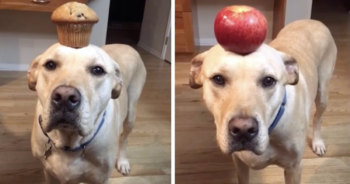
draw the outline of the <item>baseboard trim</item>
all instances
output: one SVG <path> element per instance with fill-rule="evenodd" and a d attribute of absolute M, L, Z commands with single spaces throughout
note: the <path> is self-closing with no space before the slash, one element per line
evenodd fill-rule
<path fill-rule="evenodd" d="M 161 59 L 161 52 L 159 52 L 145 44 L 141 42 L 140 41 L 137 45 L 148 52 L 160 59 Z"/>
<path fill-rule="evenodd" d="M 0 63 L 0 71 L 27 71 L 29 68 L 30 64 L 10 64 Z"/>

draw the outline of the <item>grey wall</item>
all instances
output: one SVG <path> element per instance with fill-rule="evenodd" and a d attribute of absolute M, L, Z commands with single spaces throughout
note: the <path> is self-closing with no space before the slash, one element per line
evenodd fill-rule
<path fill-rule="evenodd" d="M 311 18 L 312 4 L 312 0 L 287 0 L 286 7 L 286 11 L 285 24 L 288 24 L 296 20 L 304 19 L 308 19 Z"/>
<path fill-rule="evenodd" d="M 35 57 L 41 53 L 51 45 L 57 42 L 57 37 L 55 25 L 50 20 L 51 13 L 9 10 L 0 10 L 0 70 L 23 71 L 27 70 L 30 63 Z M 87 5 L 94 10 L 99 15 L 99 22 L 94 26 L 91 38 L 91 44 L 101 46 L 105 43 L 110 0 L 90 0 Z"/>

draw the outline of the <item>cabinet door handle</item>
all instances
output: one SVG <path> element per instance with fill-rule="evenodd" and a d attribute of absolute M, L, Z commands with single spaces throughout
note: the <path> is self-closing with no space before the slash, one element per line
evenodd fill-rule
<path fill-rule="evenodd" d="M 46 4 L 50 2 L 50 0 L 32 0 L 33 3 L 40 4 Z"/>

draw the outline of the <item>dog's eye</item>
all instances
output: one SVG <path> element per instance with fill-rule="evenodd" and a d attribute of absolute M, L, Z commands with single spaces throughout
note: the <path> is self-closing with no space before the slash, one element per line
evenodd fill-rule
<path fill-rule="evenodd" d="M 98 66 L 95 67 L 94 66 L 91 70 L 91 73 L 94 75 L 99 76 L 105 74 L 105 72 L 103 68 Z"/>
<path fill-rule="evenodd" d="M 276 81 L 274 78 L 270 77 L 265 77 L 262 81 L 263 88 L 264 87 L 269 87 L 275 85 Z"/>
<path fill-rule="evenodd" d="M 45 64 L 45 68 L 48 70 L 55 70 L 57 66 L 55 62 L 53 61 L 47 61 Z"/>
<path fill-rule="evenodd" d="M 225 80 L 223 76 L 219 75 L 216 75 L 212 77 L 212 80 L 215 84 L 220 85 L 224 85 L 225 84 Z"/>

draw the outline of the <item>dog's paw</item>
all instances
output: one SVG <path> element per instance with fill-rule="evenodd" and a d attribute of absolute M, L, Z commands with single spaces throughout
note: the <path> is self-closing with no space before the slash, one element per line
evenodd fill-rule
<path fill-rule="evenodd" d="M 314 153 L 321 157 L 322 156 L 326 153 L 326 148 L 324 143 L 322 139 L 320 138 L 315 139 L 315 137 L 312 142 L 312 146 Z"/>
<path fill-rule="evenodd" d="M 124 158 L 119 158 L 117 162 L 117 169 L 119 172 L 125 176 L 129 174 L 130 170 L 130 165 L 128 159 Z"/>

